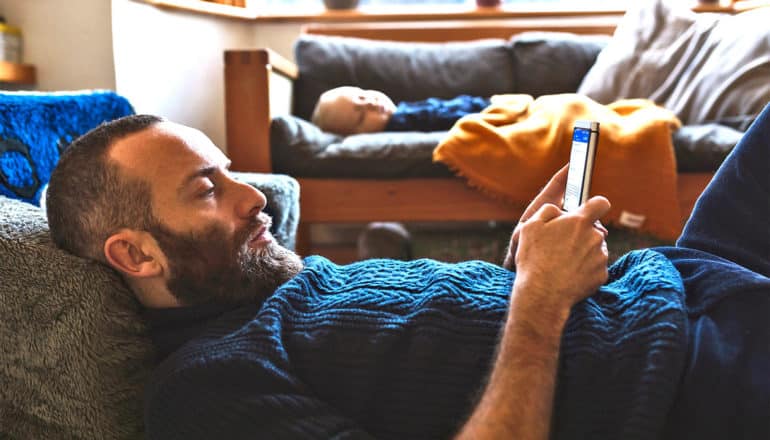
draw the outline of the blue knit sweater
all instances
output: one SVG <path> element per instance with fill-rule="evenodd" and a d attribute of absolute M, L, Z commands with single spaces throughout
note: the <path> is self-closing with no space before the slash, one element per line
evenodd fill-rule
<path fill-rule="evenodd" d="M 321 257 L 308 257 L 305 270 L 274 293 L 261 307 L 207 307 L 149 311 L 156 343 L 165 357 L 148 385 L 145 418 L 148 439 L 241 438 L 338 438 L 429 439 L 450 437 L 469 414 L 491 368 L 500 329 L 506 315 L 514 274 L 494 265 L 481 262 L 446 264 L 428 260 L 409 262 L 373 260 L 340 267 Z M 611 281 L 598 294 L 575 307 L 564 336 L 555 417 L 555 434 L 579 438 L 649 438 L 659 433 L 673 398 L 684 361 L 686 325 L 682 301 L 682 286 L 676 270 L 659 254 L 649 251 L 627 255 L 611 268 Z"/>

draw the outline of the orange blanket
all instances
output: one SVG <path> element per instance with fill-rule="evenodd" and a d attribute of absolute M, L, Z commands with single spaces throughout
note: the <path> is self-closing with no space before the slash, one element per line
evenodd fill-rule
<path fill-rule="evenodd" d="M 606 106 L 576 94 L 546 95 L 535 100 L 530 95 L 499 95 L 492 98 L 492 104 L 480 114 L 468 115 L 459 120 L 433 153 L 433 160 L 444 163 L 468 180 L 470 185 L 517 203 L 526 204 L 535 196 L 553 174 L 569 160 L 573 122 L 579 118 L 600 121 L 600 135 L 590 194 L 607 196 L 613 206 L 603 221 L 610 224 L 629 226 L 665 239 L 675 239 L 681 231 L 682 223 L 678 201 L 676 165 L 671 138 L 672 129 L 678 128 L 680 123 L 673 113 L 647 100 L 622 100 Z"/>

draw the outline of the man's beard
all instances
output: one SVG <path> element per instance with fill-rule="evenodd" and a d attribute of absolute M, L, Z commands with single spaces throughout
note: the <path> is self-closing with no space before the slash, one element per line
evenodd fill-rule
<path fill-rule="evenodd" d="M 260 249 L 251 249 L 248 244 L 258 229 L 264 225 L 269 229 L 271 219 L 265 214 L 261 214 L 230 239 L 219 224 L 210 224 L 201 231 L 185 233 L 175 233 L 160 223 L 148 229 L 167 257 L 170 270 L 167 288 L 185 306 L 211 303 L 226 304 L 262 303 L 279 286 L 293 277 L 304 267 L 301 259 L 293 252 L 270 240 Z"/>

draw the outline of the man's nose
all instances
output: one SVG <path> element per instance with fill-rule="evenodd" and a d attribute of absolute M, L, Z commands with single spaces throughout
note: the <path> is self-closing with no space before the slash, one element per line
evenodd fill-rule
<path fill-rule="evenodd" d="M 265 208 L 267 201 L 265 195 L 260 191 L 254 187 L 244 182 L 238 182 L 239 190 L 239 196 L 236 207 L 237 213 L 240 217 L 255 217 Z"/>

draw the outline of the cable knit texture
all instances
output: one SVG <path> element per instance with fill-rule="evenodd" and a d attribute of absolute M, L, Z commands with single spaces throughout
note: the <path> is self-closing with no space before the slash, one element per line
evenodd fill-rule
<path fill-rule="evenodd" d="M 481 262 L 447 264 L 429 260 L 405 261 L 371 260 L 340 267 L 321 257 L 308 257 L 305 271 L 284 285 L 261 306 L 233 309 L 155 311 L 156 342 L 186 326 L 178 314 L 190 313 L 185 338 L 192 337 L 161 364 L 147 388 L 146 421 L 148 438 L 358 438 L 429 439 L 450 437 L 469 414 L 491 368 L 502 322 L 506 315 L 514 274 L 494 265 Z M 612 280 L 595 297 L 576 306 L 565 333 L 557 394 L 562 402 L 556 408 L 556 433 L 568 437 L 651 438 L 660 430 L 676 389 L 673 385 L 680 375 L 687 341 L 681 282 L 675 269 L 659 254 L 649 251 L 630 254 L 612 266 Z"/>

